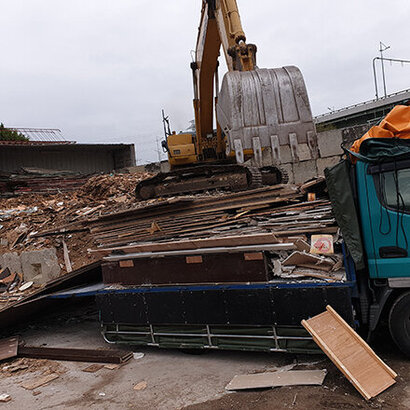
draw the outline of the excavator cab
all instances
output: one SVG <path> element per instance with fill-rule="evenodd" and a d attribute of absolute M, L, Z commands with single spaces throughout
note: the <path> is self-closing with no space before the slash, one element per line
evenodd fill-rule
<path fill-rule="evenodd" d="M 179 166 L 193 164 L 197 162 L 197 158 L 194 140 L 195 137 L 194 134 L 186 132 L 177 134 L 174 131 L 167 139 L 168 162 L 169 162 L 171 169 Z"/>

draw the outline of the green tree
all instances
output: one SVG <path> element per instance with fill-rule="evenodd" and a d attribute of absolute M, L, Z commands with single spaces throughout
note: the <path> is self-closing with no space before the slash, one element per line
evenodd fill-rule
<path fill-rule="evenodd" d="M 0 141 L 29 141 L 29 138 L 26 137 L 22 134 L 12 129 L 5 128 L 4 124 L 0 122 Z"/>

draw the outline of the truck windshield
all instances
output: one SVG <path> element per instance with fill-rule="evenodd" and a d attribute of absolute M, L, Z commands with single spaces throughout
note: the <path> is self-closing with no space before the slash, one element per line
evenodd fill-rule
<path fill-rule="evenodd" d="M 410 210 L 410 168 L 395 171 L 385 172 L 381 174 L 381 189 L 383 190 L 385 203 L 387 207 L 397 210 L 409 212 Z"/>

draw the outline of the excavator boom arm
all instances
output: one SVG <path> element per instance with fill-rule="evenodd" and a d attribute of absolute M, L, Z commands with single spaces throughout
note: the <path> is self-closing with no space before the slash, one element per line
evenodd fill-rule
<path fill-rule="evenodd" d="M 214 89 L 218 90 L 218 60 L 221 44 L 229 71 L 247 71 L 254 70 L 256 66 L 256 46 L 246 44 L 246 37 L 241 22 L 236 0 L 203 0 L 195 57 L 195 61 L 191 65 L 193 73 L 194 93 L 194 106 L 197 137 L 197 152 L 200 160 L 215 159 L 222 158 L 224 150 L 220 128 L 216 130 L 218 135 L 214 135 Z M 216 85 L 214 88 L 214 80 Z"/>

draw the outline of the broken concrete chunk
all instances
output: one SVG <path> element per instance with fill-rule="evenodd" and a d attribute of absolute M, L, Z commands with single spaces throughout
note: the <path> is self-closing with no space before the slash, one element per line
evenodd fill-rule
<path fill-rule="evenodd" d="M 21 257 L 21 263 L 25 282 L 26 281 L 32 281 L 36 283 L 42 284 L 56 278 L 60 275 L 61 269 L 58 260 L 55 248 L 48 248 L 37 251 L 32 251 L 22 252 Z"/>
<path fill-rule="evenodd" d="M 11 272 L 15 272 L 18 273 L 22 272 L 22 269 L 20 257 L 17 253 L 18 252 L 10 252 L 12 253 L 7 253 L 0 255 L 0 266 L 3 268 L 9 268 Z"/>

